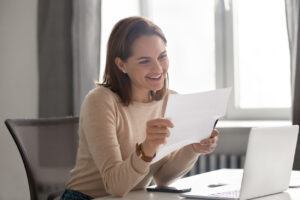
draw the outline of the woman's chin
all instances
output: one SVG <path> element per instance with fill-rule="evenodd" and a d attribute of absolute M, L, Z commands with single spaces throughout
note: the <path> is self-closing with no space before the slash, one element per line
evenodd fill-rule
<path fill-rule="evenodd" d="M 151 88 L 151 91 L 158 91 L 162 89 L 163 89 L 163 85 L 162 87 L 157 87 L 153 88 L 155 87 Z"/>

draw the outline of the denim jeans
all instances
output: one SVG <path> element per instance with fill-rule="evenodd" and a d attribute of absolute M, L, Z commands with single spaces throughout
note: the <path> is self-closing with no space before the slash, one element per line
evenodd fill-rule
<path fill-rule="evenodd" d="M 63 194 L 61 200 L 92 200 L 93 198 L 78 191 L 67 189 L 66 189 Z"/>

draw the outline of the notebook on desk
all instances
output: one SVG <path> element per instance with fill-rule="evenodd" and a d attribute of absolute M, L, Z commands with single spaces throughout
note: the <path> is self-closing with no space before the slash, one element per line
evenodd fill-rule
<path fill-rule="evenodd" d="M 246 157 L 242 181 L 241 183 L 221 186 L 216 190 L 209 193 L 203 193 L 205 188 L 180 195 L 189 198 L 209 199 L 240 200 L 255 198 L 282 192 L 289 188 L 290 177 L 293 165 L 299 127 L 297 125 L 293 126 L 276 127 L 256 128 L 251 129 L 248 142 Z M 222 181 L 222 177 L 220 177 L 220 182 Z"/>

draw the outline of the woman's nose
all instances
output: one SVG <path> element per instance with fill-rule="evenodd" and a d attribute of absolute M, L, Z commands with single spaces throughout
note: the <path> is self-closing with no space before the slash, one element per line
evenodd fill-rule
<path fill-rule="evenodd" d="M 157 72 L 161 73 L 163 71 L 162 68 L 162 67 L 159 61 L 157 60 L 156 59 L 152 67 L 153 72 Z"/>

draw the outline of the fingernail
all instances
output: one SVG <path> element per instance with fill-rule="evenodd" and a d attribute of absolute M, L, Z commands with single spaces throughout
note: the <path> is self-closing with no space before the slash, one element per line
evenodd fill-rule
<path fill-rule="evenodd" d="M 170 121 L 171 125 L 171 129 L 172 127 L 173 129 L 174 125 L 172 122 L 170 117 L 165 118 Z"/>

